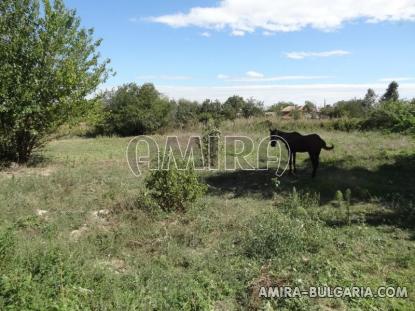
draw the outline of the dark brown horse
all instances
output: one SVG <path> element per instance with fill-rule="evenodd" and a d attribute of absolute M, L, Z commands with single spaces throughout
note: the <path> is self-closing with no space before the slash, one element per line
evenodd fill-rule
<path fill-rule="evenodd" d="M 270 129 L 270 134 L 271 146 L 275 147 L 278 139 L 280 139 L 286 146 L 289 153 L 289 170 L 292 174 L 292 163 L 294 167 L 294 174 L 296 171 L 296 152 L 308 152 L 310 157 L 311 162 L 313 167 L 312 177 L 314 178 L 316 174 L 316 171 L 319 165 L 319 157 L 321 149 L 330 150 L 334 149 L 334 144 L 330 147 L 327 146 L 325 141 L 317 134 L 303 135 L 297 132 L 286 132 L 280 131 L 276 129 Z"/>

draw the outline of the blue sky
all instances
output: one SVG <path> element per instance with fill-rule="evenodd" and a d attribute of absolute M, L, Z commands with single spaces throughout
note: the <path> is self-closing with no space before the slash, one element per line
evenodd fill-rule
<path fill-rule="evenodd" d="M 122 0 L 118 1 L 104 0 L 65 0 L 67 7 L 76 9 L 84 27 L 94 27 L 96 37 L 104 39 L 100 51 L 103 56 L 111 59 L 111 65 L 117 73 L 101 88 L 109 88 L 129 82 L 152 82 L 166 95 L 173 98 L 185 97 L 191 99 L 217 98 L 223 100 L 236 93 L 246 97 L 252 96 L 269 104 L 282 100 L 290 100 L 301 103 L 309 99 L 321 105 L 326 101 L 331 103 L 337 100 L 363 96 L 368 87 L 372 87 L 381 94 L 391 78 L 396 79 L 401 84 L 400 92 L 403 97 L 415 97 L 415 0 L 372 0 L 362 1 L 348 0 L 338 1 L 318 0 L 314 1 L 296 0 L 289 1 L 269 0 L 225 0 L 219 1 L 197 0 L 160 0 L 144 1 Z"/>

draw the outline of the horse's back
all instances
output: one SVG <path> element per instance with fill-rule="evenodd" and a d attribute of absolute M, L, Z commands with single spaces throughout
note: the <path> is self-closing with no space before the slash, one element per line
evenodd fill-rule
<path fill-rule="evenodd" d="M 286 139 L 289 145 L 291 150 L 295 152 L 304 152 L 319 153 L 321 149 L 325 144 L 321 137 L 317 134 L 311 134 L 303 135 L 297 132 L 290 132 L 286 134 L 284 138 Z"/>
<path fill-rule="evenodd" d="M 311 134 L 304 137 L 306 137 L 305 141 L 307 141 L 308 147 L 311 149 L 315 149 L 312 151 L 316 151 L 322 148 L 325 144 L 324 140 L 317 134 Z"/>
<path fill-rule="evenodd" d="M 305 136 L 297 132 L 289 132 L 291 133 L 286 133 L 288 134 L 288 138 L 291 139 L 300 139 L 304 137 Z"/>

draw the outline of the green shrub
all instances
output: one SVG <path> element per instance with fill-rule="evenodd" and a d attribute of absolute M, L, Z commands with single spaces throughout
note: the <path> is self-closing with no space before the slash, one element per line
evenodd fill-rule
<path fill-rule="evenodd" d="M 331 125 L 334 130 L 344 131 L 348 132 L 354 130 L 360 130 L 362 121 L 361 119 L 353 118 L 342 118 L 340 119 L 334 120 Z"/>
<path fill-rule="evenodd" d="M 174 166 L 167 170 L 160 170 L 152 171 L 145 181 L 145 184 L 150 193 L 150 195 L 156 202 L 160 208 L 166 211 L 185 211 L 190 203 L 193 203 L 206 192 L 206 185 L 200 183 L 196 174 L 193 169 L 181 170 Z"/>
<path fill-rule="evenodd" d="M 415 106 L 413 103 L 404 101 L 388 101 L 382 102 L 379 105 L 362 124 L 362 128 L 368 130 L 376 129 L 380 129 L 392 132 L 410 132 L 415 133 Z"/>
<path fill-rule="evenodd" d="M 97 125 L 97 134 L 128 136 L 154 133 L 156 131 L 168 125 L 172 106 L 168 99 L 162 96 L 155 88 L 152 84 L 146 84 L 139 86 L 133 82 L 119 87 L 117 90 L 104 93 L 103 98 L 104 105 L 105 119 L 101 124 Z"/>

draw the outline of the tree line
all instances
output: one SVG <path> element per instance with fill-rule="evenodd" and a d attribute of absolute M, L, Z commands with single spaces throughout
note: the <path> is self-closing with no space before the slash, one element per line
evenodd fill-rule
<path fill-rule="evenodd" d="M 342 119 L 344 123 L 348 123 L 349 129 L 366 130 L 373 130 L 377 129 L 398 132 L 415 133 L 415 99 L 410 100 L 400 99 L 399 93 L 398 89 L 399 85 L 396 81 L 392 81 L 382 96 L 377 96 L 373 89 L 368 89 L 366 95 L 361 99 L 343 100 L 331 105 L 326 105 L 320 109 L 320 115 L 330 118 Z"/>
<path fill-rule="evenodd" d="M 183 128 L 201 122 L 207 124 L 210 120 L 218 124 L 224 120 L 233 120 L 240 116 L 246 118 L 264 115 L 264 107 L 263 103 L 252 98 L 246 100 L 239 96 L 231 96 L 223 103 L 218 100 L 213 100 L 207 99 L 201 103 L 184 99 L 172 100 L 163 95 L 150 83 L 144 84 L 140 86 L 135 83 L 129 83 L 110 91 L 106 91 L 98 96 L 98 99 L 101 103 L 101 107 L 95 111 L 96 115 L 94 119 L 100 121 L 95 124 L 96 134 L 129 136 L 134 135 L 150 134 L 155 132 L 168 126 Z"/>
<path fill-rule="evenodd" d="M 266 109 L 262 102 L 252 98 L 246 99 L 236 95 L 230 97 L 224 102 L 207 99 L 201 103 L 184 99 L 176 100 L 171 100 L 159 93 L 151 83 L 140 86 L 134 83 L 129 83 L 111 91 L 105 92 L 99 96 L 102 103 L 101 122 L 96 126 L 97 134 L 111 135 L 113 134 L 125 136 L 131 135 L 150 134 L 168 126 L 182 128 L 193 125 L 199 122 L 207 124 L 210 119 L 217 124 L 224 120 L 234 120 L 239 117 L 246 118 L 261 116 L 266 112 L 272 112 L 277 116 L 281 116 L 283 108 L 290 106 L 298 107 L 292 102 L 280 102 L 271 106 Z M 411 101 L 399 99 L 398 83 L 393 80 L 382 96 L 377 96 L 373 89 L 368 89 L 364 97 L 360 99 L 342 100 L 330 105 L 326 105 L 318 109 L 314 103 L 307 100 L 302 108 L 302 113 L 308 113 L 310 117 L 318 118 L 341 119 L 347 120 L 356 119 L 359 121 L 347 122 L 354 129 L 387 129 L 391 131 L 412 131 L 415 124 L 415 98 Z M 290 113 L 293 120 L 299 119 L 297 108 Z"/>

